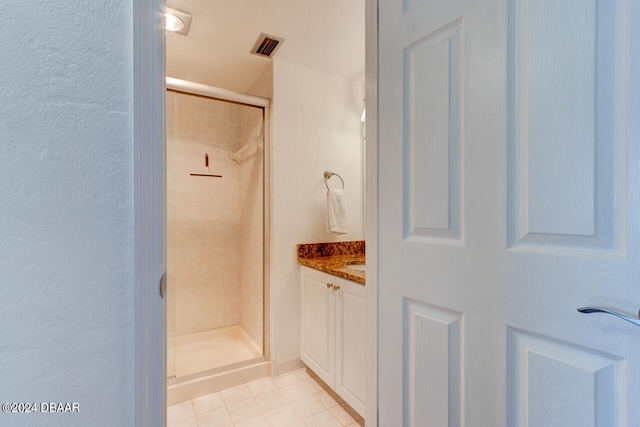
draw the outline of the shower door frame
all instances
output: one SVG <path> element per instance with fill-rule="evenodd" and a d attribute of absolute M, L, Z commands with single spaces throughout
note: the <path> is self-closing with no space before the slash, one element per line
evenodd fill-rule
<path fill-rule="evenodd" d="M 270 362 L 270 321 L 269 298 L 270 292 L 270 214 L 271 210 L 270 199 L 270 190 L 271 186 L 269 178 L 271 174 L 270 157 L 270 114 L 271 100 L 264 97 L 240 93 L 230 90 L 174 78 L 166 76 L 166 92 L 170 90 L 174 92 L 197 96 L 220 101 L 229 102 L 250 107 L 263 109 L 263 147 L 262 151 L 263 161 L 263 216 L 263 267 L 262 288 L 263 292 L 262 347 L 262 362 Z M 166 355 L 168 345 L 165 339 L 163 350 Z M 169 315 L 165 310 L 165 325 Z M 169 295 L 169 291 L 164 293 Z M 167 286 L 171 286 L 170 282 Z"/>

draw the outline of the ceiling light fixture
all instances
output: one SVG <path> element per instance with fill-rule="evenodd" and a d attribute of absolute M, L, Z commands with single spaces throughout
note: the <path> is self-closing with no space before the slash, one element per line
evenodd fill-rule
<path fill-rule="evenodd" d="M 165 21 L 166 19 L 165 28 L 168 31 L 174 32 L 178 34 L 187 35 L 189 31 L 191 23 L 192 15 L 186 12 L 181 11 L 173 9 L 167 7 L 166 10 Z"/>
<path fill-rule="evenodd" d="M 177 16 L 172 13 L 168 12 L 166 14 L 166 30 L 169 31 L 175 32 L 181 30 L 184 26 L 184 22 Z"/>

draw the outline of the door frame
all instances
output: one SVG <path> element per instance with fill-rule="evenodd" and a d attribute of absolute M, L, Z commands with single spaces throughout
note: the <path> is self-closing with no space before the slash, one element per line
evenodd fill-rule
<path fill-rule="evenodd" d="M 366 332 L 367 346 L 365 412 L 364 417 L 366 421 L 367 427 L 378 427 L 378 402 L 379 398 L 378 381 L 378 252 L 378 4 L 379 0 L 365 0 L 365 99 L 366 109 L 365 136 L 365 229 L 366 251 L 366 290 L 367 328 Z"/>
<path fill-rule="evenodd" d="M 166 0 L 139 0 L 132 3 L 133 109 L 133 177 L 134 235 L 134 296 L 133 319 L 134 323 L 133 366 L 134 383 L 133 396 L 133 426 L 164 426 L 166 422 L 166 329 L 165 320 L 166 302 L 160 297 L 159 282 L 165 271 L 165 215 L 164 208 L 166 163 L 165 158 L 165 106 L 166 78 L 165 35 L 162 24 Z M 365 417 L 368 427 L 376 427 L 378 415 L 377 361 L 378 311 L 377 254 L 378 206 L 377 202 L 378 184 L 377 100 L 378 86 L 378 0 L 365 0 L 365 43 L 366 63 L 365 92 L 367 113 L 366 130 L 366 203 L 365 207 L 367 251 L 367 355 L 367 388 Z"/>
<path fill-rule="evenodd" d="M 166 332 L 165 318 L 166 304 L 160 293 L 160 280 L 165 271 L 165 183 L 165 56 L 165 37 L 163 26 L 165 0 L 139 0 L 132 2 L 133 120 L 133 209 L 134 222 L 133 279 L 134 290 L 133 313 L 134 334 L 133 349 L 133 426 L 166 426 Z"/>

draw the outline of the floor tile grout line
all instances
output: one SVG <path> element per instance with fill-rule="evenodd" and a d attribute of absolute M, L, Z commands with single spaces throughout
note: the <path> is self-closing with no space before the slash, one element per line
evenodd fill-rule
<path fill-rule="evenodd" d="M 322 413 L 325 413 L 338 424 L 342 426 L 342 422 L 332 411 L 339 407 L 352 419 L 347 425 L 360 425 L 361 417 L 357 418 L 352 415 L 359 415 L 351 408 L 338 396 L 329 388 L 314 375 L 305 369 L 286 374 L 276 378 L 270 377 L 252 381 L 238 386 L 212 393 L 211 396 L 219 392 L 222 405 L 221 407 L 212 409 L 212 412 L 223 407 L 231 423 L 227 426 L 233 426 L 237 423 L 252 417 L 260 416 L 272 426 L 265 412 L 289 405 L 300 422 L 306 424 L 305 420 L 317 416 Z M 308 388 L 306 393 L 300 397 L 292 398 L 283 395 L 285 402 L 272 408 L 265 410 L 258 403 L 256 397 L 276 390 L 282 395 L 281 388 L 302 383 L 311 379 L 319 386 L 319 390 L 314 391 Z M 232 420 L 230 406 L 248 399 L 252 399 L 259 412 L 237 420 Z M 307 416 L 303 418 L 300 413 L 291 403 L 300 402 L 300 400 L 314 396 L 316 400 L 324 409 Z M 229 403 L 233 399 L 224 397 L 223 392 L 230 389 L 244 386 L 249 392 L 248 396 Z M 260 382 L 260 381 L 272 383 L 267 390 L 261 390 L 261 392 L 255 392 L 247 384 Z M 200 413 L 196 412 L 194 399 L 190 399 L 190 405 L 196 425 L 200 427 L 200 422 L 198 416 L 211 411 L 207 411 Z M 316 395 L 323 392 L 336 404 L 329 407 L 327 407 Z M 280 385 L 274 380 L 282 378 L 292 376 L 291 381 L 281 381 L 284 385 Z M 179 420 L 175 422 L 186 421 L 184 420 Z M 345 406 L 349 408 L 349 410 L 345 409 Z"/>

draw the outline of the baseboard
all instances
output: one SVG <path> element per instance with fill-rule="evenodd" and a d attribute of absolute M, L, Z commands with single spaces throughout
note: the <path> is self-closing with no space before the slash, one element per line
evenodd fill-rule
<path fill-rule="evenodd" d="M 298 358 L 293 359 L 281 362 L 276 362 L 272 363 L 271 368 L 271 373 L 272 377 L 277 377 L 305 368 L 305 366 L 302 361 Z"/>

